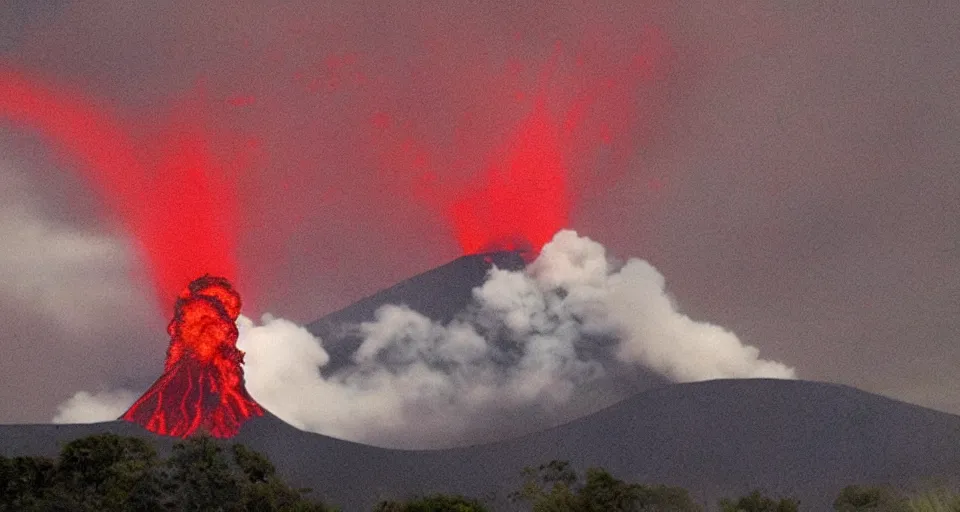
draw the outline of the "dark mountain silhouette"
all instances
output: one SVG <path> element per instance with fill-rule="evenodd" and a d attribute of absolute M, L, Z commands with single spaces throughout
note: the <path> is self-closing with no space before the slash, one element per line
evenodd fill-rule
<path fill-rule="evenodd" d="M 483 284 L 491 268 L 515 271 L 525 268 L 526 260 L 520 251 L 500 251 L 459 257 L 449 263 L 425 272 L 364 298 L 341 310 L 329 314 L 305 327 L 312 333 L 321 338 L 331 361 L 320 370 L 327 375 L 331 375 L 351 363 L 351 356 L 363 342 L 359 331 L 350 327 L 374 320 L 376 311 L 383 305 L 404 305 L 439 323 L 448 323 L 467 308 L 473 299 L 473 290 Z M 517 435 L 529 433 L 589 414 L 642 391 L 671 384 L 665 377 L 638 367 L 628 367 L 611 361 L 608 365 L 610 339 L 586 339 L 576 347 L 583 359 L 604 362 L 606 377 L 583 385 L 571 399 L 547 412 L 528 410 L 513 417 L 501 415 L 484 425 L 473 425 L 465 430 L 465 435 L 478 442 L 496 441 L 503 438 L 504 434 Z M 442 446 L 449 447 L 458 443 L 447 439 Z M 512 342 L 508 341 L 501 348 L 508 350 Z M 493 343 L 502 343 L 497 340 L 487 340 Z"/>
<path fill-rule="evenodd" d="M 361 343 L 360 337 L 345 327 L 375 319 L 376 309 L 387 304 L 404 305 L 437 322 L 447 323 L 467 307 L 472 298 L 472 290 L 483 283 L 489 270 L 494 265 L 501 269 L 516 270 L 524 268 L 525 262 L 520 252 L 502 251 L 461 257 L 449 263 L 413 277 L 358 301 L 345 308 L 327 315 L 307 325 L 308 331 L 324 340 L 324 346 L 332 359 L 324 371 L 334 371 L 344 364 Z"/>
<path fill-rule="evenodd" d="M 234 440 L 268 455 L 289 484 L 316 489 L 314 495 L 347 511 L 368 510 L 379 500 L 437 492 L 459 493 L 480 498 L 499 510 L 512 510 L 508 496 L 521 482 L 520 470 L 556 459 L 569 460 L 580 470 L 599 465 L 625 480 L 683 486 L 711 510 L 719 497 L 739 495 L 760 487 L 772 494 L 800 498 L 804 510 L 827 510 L 840 489 L 847 484 L 888 483 L 898 485 L 957 481 L 960 476 L 960 418 L 839 385 L 800 381 L 758 380 L 723 380 L 667 386 L 652 377 L 645 384 L 657 386 L 589 415 L 563 425 L 505 441 L 468 447 L 433 450 L 400 450 L 374 447 L 298 430 L 269 413 L 246 422 Z M 405 304 L 436 321 L 447 322 L 471 302 L 473 288 L 482 284 L 491 265 L 514 270 L 524 267 L 518 253 L 505 252 L 463 257 L 366 298 L 309 325 L 310 331 L 322 337 L 335 365 L 345 363 L 361 341 L 344 326 L 374 319 L 375 310 L 385 304 Z M 148 438 L 167 451 L 177 439 L 157 436 L 132 423 L 117 421 L 86 425 L 0 425 L 0 455 L 56 455 L 63 442 L 104 431 Z"/>
<path fill-rule="evenodd" d="M 485 499 L 497 510 L 511 510 L 507 495 L 519 485 L 521 468 L 558 459 L 570 460 L 580 469 L 598 465 L 627 480 L 684 486 L 712 508 L 719 497 L 741 494 L 756 488 L 801 499 L 803 510 L 827 510 L 842 486 L 854 483 L 889 483 L 899 485 L 935 482 L 955 482 L 960 474 L 960 418 L 839 385 L 762 379 L 758 380 L 722 380 L 670 386 L 648 391 L 586 417 L 545 431 L 498 443 L 433 451 L 408 451 L 377 448 L 297 430 L 269 414 L 246 422 L 235 440 L 267 454 L 292 485 L 315 488 L 315 495 L 349 510 L 369 510 L 378 499 L 434 492 L 456 492 Z M 118 421 L 88 425 L 0 425 L 0 452 L 4 455 L 56 455 L 59 444 L 84 435 L 107 432 L 151 438 L 168 448 L 175 440 L 157 437 L 135 425 Z"/>

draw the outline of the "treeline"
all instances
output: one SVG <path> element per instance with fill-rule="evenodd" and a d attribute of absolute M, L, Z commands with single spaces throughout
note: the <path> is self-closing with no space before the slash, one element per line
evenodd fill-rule
<path fill-rule="evenodd" d="M 72 441 L 63 446 L 57 459 L 38 457 L 0 457 L 0 511 L 70 512 L 131 511 L 155 512 L 178 511 L 246 511 L 323 512 L 336 510 L 304 497 L 304 490 L 290 488 L 278 477 L 274 466 L 266 457 L 239 444 L 226 447 L 210 437 L 200 436 L 175 444 L 168 458 L 159 457 L 154 447 L 143 439 L 109 434 L 100 434 Z"/>
<path fill-rule="evenodd" d="M 202 435 L 175 444 L 168 458 L 160 457 L 152 445 L 140 438 L 101 434 L 75 440 L 63 446 L 58 458 L 30 457 L 0 458 L 0 511 L 84 512 L 89 511 L 186 511 L 330 512 L 338 510 L 308 496 L 312 490 L 292 488 L 280 479 L 268 458 L 240 444 L 227 445 Z M 554 461 L 535 468 L 524 468 L 518 488 L 509 496 L 518 509 L 534 512 L 703 512 L 704 508 L 683 488 L 632 483 L 618 479 L 602 468 L 589 468 L 581 475 L 566 461 Z M 848 486 L 835 499 L 833 509 L 838 512 L 960 512 L 960 495 L 943 490 L 906 496 L 886 487 Z M 402 501 L 383 501 L 374 508 L 374 512 L 489 512 L 489 508 L 478 500 L 458 495 L 439 494 Z M 792 497 L 771 497 L 757 490 L 745 496 L 722 499 L 716 505 L 721 512 L 797 512 L 805 509 Z"/>

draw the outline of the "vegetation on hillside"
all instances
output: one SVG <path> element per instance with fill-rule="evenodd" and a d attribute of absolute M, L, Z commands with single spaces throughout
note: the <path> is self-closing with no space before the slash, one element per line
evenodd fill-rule
<path fill-rule="evenodd" d="M 238 444 L 226 449 L 223 444 L 209 437 L 199 436 L 176 444 L 167 459 L 159 457 L 154 447 L 141 438 L 101 434 L 75 440 L 63 446 L 58 458 L 28 457 L 0 458 L 0 510 L 19 511 L 136 511 L 153 512 L 196 510 L 210 511 L 325 512 L 332 509 L 303 497 L 301 491 L 290 488 L 277 476 L 274 466 L 266 457 Z"/>
<path fill-rule="evenodd" d="M 141 438 L 104 434 L 73 440 L 62 447 L 58 458 L 0 456 L 0 511 L 128 511 L 160 512 L 189 510 L 202 511 L 319 512 L 336 510 L 303 495 L 310 490 L 295 489 L 283 482 L 267 457 L 242 445 L 225 443 L 203 435 L 177 443 L 167 457 L 161 457 L 150 443 Z M 589 468 L 581 475 L 567 461 L 555 461 L 521 471 L 518 488 L 510 495 L 517 509 L 533 512 L 701 512 L 705 509 L 684 488 L 627 482 L 600 468 Z M 832 507 L 837 512 L 960 512 L 960 494 L 941 489 L 906 495 L 886 487 L 852 485 L 841 490 Z M 488 512 L 491 508 L 477 499 L 453 494 L 436 494 L 403 500 L 381 501 L 373 512 Z M 723 512 L 795 512 L 808 510 L 792 497 L 771 497 L 758 490 L 739 497 L 721 499 L 712 510 Z"/>
<path fill-rule="evenodd" d="M 524 479 L 521 488 L 513 494 L 514 500 L 528 505 L 533 512 L 549 512 L 572 511 L 578 512 L 629 511 L 700 512 L 701 508 L 689 495 L 685 489 L 658 485 L 654 486 L 623 482 L 602 468 L 589 468 L 582 479 L 567 461 L 553 461 L 535 468 L 526 468 L 523 472 Z"/>

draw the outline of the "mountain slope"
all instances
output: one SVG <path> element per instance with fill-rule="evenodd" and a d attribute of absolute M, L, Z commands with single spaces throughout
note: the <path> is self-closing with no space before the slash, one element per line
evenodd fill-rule
<path fill-rule="evenodd" d="M 488 271 L 494 265 L 501 269 L 516 270 L 524 268 L 525 262 L 519 252 L 502 251 L 464 256 L 449 263 L 417 275 L 362 299 L 338 311 L 329 314 L 307 325 L 307 330 L 322 339 L 331 359 L 324 371 L 334 371 L 346 362 L 362 341 L 355 333 L 345 330 L 345 326 L 374 320 L 376 309 L 387 304 L 404 305 L 437 322 L 446 323 L 453 319 L 455 315 L 463 311 L 472 299 L 472 290 L 484 282 Z"/>
<path fill-rule="evenodd" d="M 623 479 L 686 486 L 699 501 L 713 505 L 717 498 L 761 488 L 775 494 L 801 498 L 804 510 L 826 510 L 843 485 L 855 483 L 909 483 L 933 480 L 956 480 L 960 473 L 960 417 L 918 407 L 843 386 L 801 381 L 755 380 L 722 380 L 670 386 L 645 392 L 592 415 L 549 430 L 498 443 L 462 448 L 428 451 L 408 451 L 377 448 L 296 430 L 270 415 L 249 421 L 234 440 L 266 453 L 292 485 L 313 487 L 319 496 L 348 510 L 368 510 L 378 499 L 433 492 L 459 492 L 492 502 L 497 510 L 510 510 L 506 495 L 519 484 L 521 468 L 558 459 L 571 460 L 579 470 L 600 465 Z M 100 431 L 155 438 L 150 433 L 120 421 L 90 425 L 0 425 L 0 453 L 7 455 L 32 454 L 54 455 L 60 442 Z M 169 446 L 173 440 L 161 439 L 161 446 Z"/>

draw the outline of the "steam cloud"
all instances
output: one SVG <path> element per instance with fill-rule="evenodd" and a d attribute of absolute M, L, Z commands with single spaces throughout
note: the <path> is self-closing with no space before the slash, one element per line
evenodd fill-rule
<path fill-rule="evenodd" d="M 795 378 L 794 370 L 780 363 L 759 358 L 758 349 L 744 344 L 732 333 L 716 325 L 695 321 L 681 313 L 665 290 L 665 278 L 644 260 L 632 259 L 621 265 L 610 260 L 603 246 L 572 231 L 561 231 L 544 247 L 538 259 L 522 271 L 491 270 L 486 282 L 474 290 L 474 304 L 449 324 L 439 324 L 404 306 L 388 305 L 377 311 L 375 321 L 355 326 L 364 338 L 348 364 L 332 372 L 323 372 L 330 359 L 320 340 L 297 324 L 265 314 L 260 323 L 240 316 L 238 347 L 246 351 L 246 380 L 251 395 L 274 414 L 300 428 L 346 439 L 385 446 L 432 447 L 487 440 L 551 425 L 589 411 L 574 405 L 588 401 L 593 409 L 616 400 L 610 394 L 620 376 L 649 370 L 672 381 L 682 382 L 723 378 Z M 79 393 L 63 406 L 55 421 L 94 419 L 96 407 L 110 403 L 116 396 Z M 89 408 L 89 413 L 74 412 L 73 408 Z"/>
<path fill-rule="evenodd" d="M 34 314 L 50 321 L 59 329 L 75 336 L 96 334 L 97 327 L 91 319 L 107 317 L 123 305 L 138 304 L 135 292 L 129 284 L 125 266 L 132 262 L 126 246 L 110 237 L 82 231 L 49 219 L 33 203 L 32 185 L 13 164 L 0 161 L 0 238 L 5 241 L 0 251 L 0 298 L 14 297 Z"/>
<path fill-rule="evenodd" d="M 121 416 L 139 396 L 129 390 L 107 390 L 93 394 L 83 391 L 77 393 L 58 407 L 58 414 L 53 418 L 53 423 L 92 423 L 107 420 L 112 420 Z"/>

